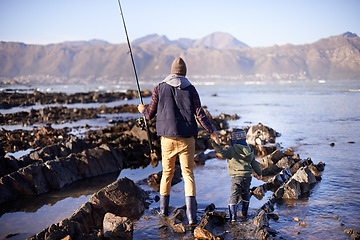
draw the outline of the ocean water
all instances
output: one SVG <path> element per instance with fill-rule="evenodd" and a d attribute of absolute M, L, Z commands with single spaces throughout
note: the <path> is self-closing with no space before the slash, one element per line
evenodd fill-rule
<path fill-rule="evenodd" d="M 242 118 L 230 124 L 234 126 L 245 126 L 260 122 L 273 128 L 282 134 L 277 140 L 284 149 L 291 147 L 303 158 L 310 157 L 315 163 L 322 162 L 326 163 L 325 170 L 322 174 L 322 181 L 313 188 L 309 196 L 297 201 L 292 201 L 277 205 L 275 211 L 279 216 L 279 220 L 270 222 L 270 226 L 280 231 L 280 235 L 287 239 L 346 239 L 347 235 L 343 233 L 344 227 L 360 231 L 360 180 L 357 176 L 360 169 L 360 91 L 360 81 L 323 81 L 319 82 L 282 83 L 251 85 L 242 85 L 222 87 L 211 89 L 207 86 L 206 91 L 216 93 L 218 97 L 207 97 L 207 93 L 202 99 L 214 116 L 217 112 L 236 113 Z M 307 223 L 307 227 L 300 227 L 293 217 L 298 217 Z M 334 147 L 330 147 L 330 143 L 335 143 Z M 256 198 L 252 198 L 252 202 L 256 202 Z"/>
<path fill-rule="evenodd" d="M 292 239 L 351 239 L 342 231 L 347 228 L 360 231 L 360 179 L 358 175 L 360 168 L 360 80 L 355 81 L 331 81 L 256 83 L 235 83 L 227 82 L 219 84 L 210 81 L 205 84 L 193 82 L 199 92 L 202 104 L 206 106 L 212 115 L 216 116 L 221 113 L 238 114 L 241 118 L 235 121 L 229 121 L 230 127 L 243 127 L 261 123 L 274 129 L 282 135 L 275 140 L 285 149 L 291 146 L 302 159 L 309 157 L 316 163 L 322 162 L 326 164 L 321 181 L 314 186 L 309 195 L 295 201 L 288 201 L 276 204 L 274 212 L 278 214 L 279 220 L 271 220 L 269 226 L 279 231 L 277 238 Z M 24 239 L 69 216 L 97 190 L 104 186 L 97 186 L 95 182 L 106 183 L 125 176 L 137 181 L 161 170 L 159 166 L 154 169 L 150 166 L 144 169 L 124 170 L 116 176 L 104 176 L 104 181 L 95 180 L 91 188 L 71 186 L 59 192 L 51 193 L 32 199 L 25 199 L 0 210 L 4 213 L 0 218 L 0 237 L 10 233 L 21 233 L 12 239 Z M 230 178 L 227 172 L 226 161 L 211 158 L 204 166 L 196 166 L 195 173 L 197 188 L 197 198 L 200 210 L 208 204 L 213 203 L 219 209 L 226 209 L 230 193 Z M 152 213 L 159 203 L 153 202 L 145 213 L 151 220 L 141 219 L 135 223 L 134 239 L 155 239 L 166 238 L 159 233 L 159 221 Z M 172 187 L 170 206 L 179 207 L 185 204 L 184 197 L 183 182 Z M 112 86 L 93 86 L 93 89 L 122 91 L 136 88 L 130 84 Z M 253 197 L 250 203 L 250 213 L 254 213 L 270 196 L 269 192 L 261 202 Z M 38 89 L 44 91 L 58 91 L 58 86 L 39 86 Z M 294 221 L 295 216 L 307 223 L 305 228 Z M 140 83 L 143 89 L 153 89 L 153 84 Z M 253 179 L 252 186 L 262 185 L 261 181 Z M 77 88 L 61 86 L 61 91 L 72 90 Z M 170 238 L 181 239 L 185 236 L 172 234 Z M 99 127 L 107 125 L 104 123 L 96 123 Z M 148 103 L 151 98 L 145 98 L 143 102 Z M 27 110 L 26 107 L 11 111 Z M 32 207 L 36 199 L 36 207 Z M 329 143 L 335 144 L 332 148 Z M 79 85 L 79 91 L 83 91 Z M 228 240 L 230 236 L 225 235 Z"/>

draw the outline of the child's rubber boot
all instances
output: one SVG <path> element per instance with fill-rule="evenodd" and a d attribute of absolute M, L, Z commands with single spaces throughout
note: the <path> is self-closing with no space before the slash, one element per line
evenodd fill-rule
<path fill-rule="evenodd" d="M 229 210 L 230 220 L 232 222 L 236 222 L 237 220 L 237 205 L 235 204 L 229 204 L 228 206 Z"/>
<path fill-rule="evenodd" d="M 248 214 L 249 202 L 250 201 L 242 200 L 242 212 L 241 217 L 242 219 L 246 219 Z"/>

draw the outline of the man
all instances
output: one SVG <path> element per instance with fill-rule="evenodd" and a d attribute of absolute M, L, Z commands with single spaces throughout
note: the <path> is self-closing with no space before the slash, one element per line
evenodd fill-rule
<path fill-rule="evenodd" d="M 156 116 L 156 127 L 157 133 L 161 138 L 162 164 L 163 172 L 160 184 L 160 214 L 167 216 L 168 212 L 171 183 L 174 174 L 176 157 L 179 156 L 182 174 L 184 181 L 186 208 L 187 219 L 190 225 L 196 224 L 196 192 L 195 181 L 193 171 L 194 166 L 195 144 L 195 138 L 198 132 L 195 117 L 209 134 L 214 141 L 218 143 L 220 142 L 209 119 L 202 108 L 199 96 L 194 86 L 185 78 L 187 69 L 184 60 L 178 56 L 173 62 L 171 68 L 171 74 L 168 76 L 159 84 L 155 88 L 152 95 L 152 100 L 150 104 L 147 108 L 143 104 L 138 105 L 138 110 L 149 120 Z"/>

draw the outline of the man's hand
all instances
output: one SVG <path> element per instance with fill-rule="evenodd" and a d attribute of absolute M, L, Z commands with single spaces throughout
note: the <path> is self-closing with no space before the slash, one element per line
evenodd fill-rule
<path fill-rule="evenodd" d="M 211 139 L 216 143 L 219 145 L 220 145 L 220 141 L 216 132 L 213 132 L 211 135 Z"/>
<path fill-rule="evenodd" d="M 146 109 L 144 104 L 139 104 L 138 107 L 138 111 L 141 113 L 143 113 L 145 110 Z"/>

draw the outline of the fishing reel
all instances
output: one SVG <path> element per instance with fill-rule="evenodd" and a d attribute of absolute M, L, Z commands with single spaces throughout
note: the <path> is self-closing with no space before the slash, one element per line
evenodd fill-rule
<path fill-rule="evenodd" d="M 137 119 L 136 120 L 138 125 L 142 130 L 146 130 L 146 124 L 144 118 L 139 118 Z"/>

